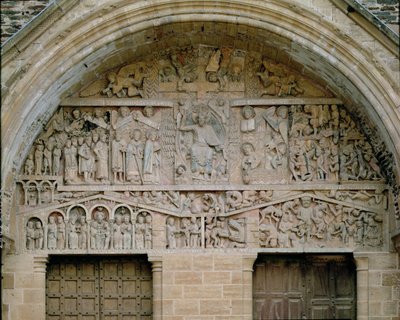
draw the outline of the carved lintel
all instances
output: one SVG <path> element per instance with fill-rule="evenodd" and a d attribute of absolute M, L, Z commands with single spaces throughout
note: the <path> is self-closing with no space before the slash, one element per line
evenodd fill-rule
<path fill-rule="evenodd" d="M 109 107 L 114 106 L 140 106 L 169 107 L 169 108 L 173 107 L 173 101 L 164 99 L 163 100 L 157 99 L 143 99 L 137 100 L 129 98 L 71 98 L 67 98 L 60 102 L 60 106 L 73 106 L 78 107 L 76 106 L 82 107 L 87 106 L 96 107 L 105 106 Z"/>
<path fill-rule="evenodd" d="M 239 107 L 247 105 L 258 106 L 264 106 L 285 105 L 292 105 L 315 104 L 327 104 L 331 105 L 332 104 L 341 105 L 344 103 L 340 99 L 334 98 L 271 98 L 269 99 L 241 99 L 233 100 L 229 103 L 231 107 Z"/>

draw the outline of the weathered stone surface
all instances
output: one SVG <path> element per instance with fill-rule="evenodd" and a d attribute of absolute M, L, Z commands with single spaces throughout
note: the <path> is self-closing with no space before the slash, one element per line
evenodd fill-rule
<path fill-rule="evenodd" d="M 399 225 L 395 217 L 399 190 L 396 186 L 397 113 L 393 111 L 398 104 L 394 82 L 398 77 L 395 55 L 387 43 L 356 23 L 329 1 L 290 1 L 260 3 L 256 10 L 252 1 L 236 1 L 228 11 L 224 3 L 202 2 L 202 9 L 208 12 L 209 23 L 190 15 L 198 10 L 183 1 L 179 7 L 165 6 L 190 22 L 175 22 L 175 16 L 167 12 L 168 20 L 156 20 L 165 12 L 158 0 L 142 7 L 155 6 L 147 17 L 135 2 L 119 9 L 106 0 L 100 12 L 95 1 L 82 1 L 72 11 L 63 6 L 63 15 L 47 29 L 47 35 L 35 34 L 35 44 L 15 42 L 15 58 L 9 65 L 9 50 L 5 53 L 3 131 L 7 193 L 3 193 L 5 231 L 15 240 L 17 255 L 5 256 L 5 319 L 45 319 L 44 284 L 45 261 L 32 263 L 32 255 L 63 254 L 101 255 L 116 254 L 159 254 L 162 259 L 153 265 L 154 319 L 252 319 L 252 260 L 245 255 L 281 253 L 324 253 L 355 252 L 364 254 L 370 262 L 358 267 L 357 286 L 358 317 L 397 317 L 399 311 L 396 307 L 399 259 L 389 252 L 388 234 Z M 128 32 L 126 37 L 119 32 L 116 40 L 107 21 L 112 21 Z M 136 31 L 137 21 L 130 11 L 147 20 L 144 31 Z M 10 32 L 20 27 L 20 15 L 9 11 L 15 22 L 10 22 Z M 283 30 L 280 18 L 273 18 L 270 12 L 288 19 L 293 27 Z M 88 19 L 89 29 L 84 22 L 90 10 L 102 23 Z M 375 7 L 392 13 L 393 6 L 374 3 Z M 243 19 L 237 8 L 242 8 L 254 18 Z M 118 15 L 123 10 L 129 25 L 125 25 Z M 30 3 L 32 11 L 41 9 Z M 93 41 L 89 47 L 83 38 Z M 103 33 L 95 34 L 99 25 Z"/>

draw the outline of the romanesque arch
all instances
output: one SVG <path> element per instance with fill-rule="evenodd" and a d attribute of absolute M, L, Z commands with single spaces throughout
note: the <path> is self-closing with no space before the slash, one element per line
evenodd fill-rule
<path fill-rule="evenodd" d="M 39 28 L 4 46 L 5 88 L 3 100 L 3 182 L 10 198 L 4 198 L 8 237 L 15 240 L 16 257 L 34 257 L 64 254 L 148 254 L 153 263 L 153 272 L 160 272 L 160 262 L 183 253 L 189 256 L 212 254 L 214 262 L 227 257 L 240 257 L 240 269 L 245 275 L 247 262 L 260 253 L 283 252 L 347 252 L 368 255 L 390 252 L 392 245 L 389 235 L 397 226 L 398 195 L 397 176 L 399 130 L 395 79 L 370 52 L 329 22 L 323 22 L 310 10 L 292 1 L 252 2 L 247 1 L 211 2 L 182 1 L 174 8 L 163 0 L 149 4 L 118 1 L 96 5 L 89 1 L 81 3 L 59 1 L 59 9 L 54 7 L 39 22 L 45 25 L 58 18 L 45 36 Z M 159 316 L 164 305 L 156 290 L 154 314 Z M 391 45 L 381 45 L 381 51 L 393 56 Z M 15 58 L 23 61 L 20 68 L 13 66 Z M 236 314 L 249 315 L 245 306 Z"/>

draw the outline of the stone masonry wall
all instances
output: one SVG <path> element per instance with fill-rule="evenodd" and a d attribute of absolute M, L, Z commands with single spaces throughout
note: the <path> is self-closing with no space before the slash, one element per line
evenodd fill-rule
<path fill-rule="evenodd" d="M 368 311 L 369 319 L 382 319 L 391 320 L 398 319 L 398 313 L 400 309 L 400 280 L 399 259 L 399 255 L 395 253 L 384 253 L 380 254 L 375 254 L 369 257 L 368 265 L 369 275 L 368 279 L 369 295 L 368 294 L 369 306 Z M 360 290 L 357 294 L 362 294 Z"/>
<path fill-rule="evenodd" d="M 24 1 L 18 0 L 20 1 L 1 1 L 0 8 L 1 6 L 1 42 L 2 44 L 9 38 L 18 31 L 31 20 L 43 10 L 48 4 L 51 0 L 46 0 Z"/>
<path fill-rule="evenodd" d="M 358 0 L 361 4 L 365 6 L 370 12 L 376 16 L 386 24 L 393 30 L 399 34 L 399 0 Z"/>
<path fill-rule="evenodd" d="M 161 312 L 164 320 L 191 320 L 195 319 L 212 320 L 240 320 L 252 318 L 252 269 L 256 256 L 247 254 L 220 253 L 208 254 L 182 252 L 176 254 L 172 253 L 163 255 L 162 270 L 162 308 Z"/>

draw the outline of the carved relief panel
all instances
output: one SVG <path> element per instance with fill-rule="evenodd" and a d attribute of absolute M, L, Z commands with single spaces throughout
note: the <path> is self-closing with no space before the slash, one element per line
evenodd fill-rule
<path fill-rule="evenodd" d="M 44 128 L 29 151 L 18 177 L 20 224 L 24 230 L 24 250 L 41 250 L 79 252 L 141 251 L 154 250 L 244 248 L 262 250 L 281 248 L 340 248 L 377 250 L 384 244 L 388 195 L 383 174 L 371 144 L 345 106 L 329 92 L 286 64 L 259 53 L 230 48 L 202 46 L 166 49 L 142 60 L 109 71 L 81 90 L 77 96 L 66 99 Z"/>

